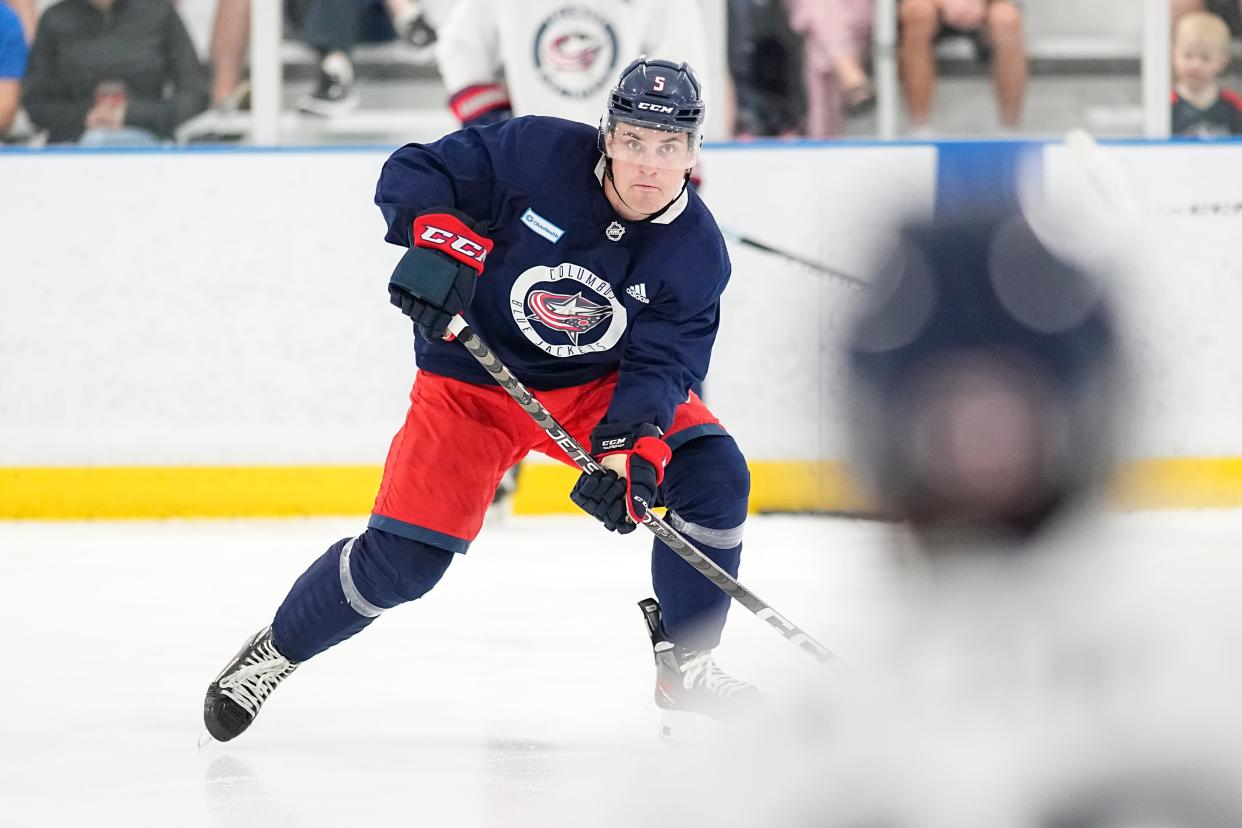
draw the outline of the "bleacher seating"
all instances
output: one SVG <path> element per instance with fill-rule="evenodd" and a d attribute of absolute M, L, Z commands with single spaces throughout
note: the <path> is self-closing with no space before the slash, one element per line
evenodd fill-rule
<path fill-rule="evenodd" d="M 413 51 L 399 43 L 362 45 L 354 55 L 364 102 L 360 110 L 330 121 L 299 116 L 291 110 L 296 97 L 312 82 L 316 69 L 314 51 L 289 38 L 281 47 L 287 113 L 282 119 L 282 135 L 292 142 L 375 140 L 382 141 L 440 134 L 454 125 L 444 105 L 445 91 L 433 66 L 418 61 Z M 1134 0 L 1094 0 L 1088 4 L 1075 0 L 1027 0 L 1023 3 L 1032 74 L 1037 85 L 1039 77 L 1116 76 L 1118 85 L 1134 84 L 1140 71 L 1143 26 L 1143 4 Z M 988 68 L 975 60 L 972 46 L 963 39 L 947 39 L 937 51 L 948 95 L 956 77 L 983 77 Z M 216 0 L 174 0 L 205 60 Z M 249 117 L 242 113 L 228 116 L 218 123 L 222 133 L 245 132 Z M 1118 124 L 1134 122 L 1133 106 L 1120 105 Z M 700 0 L 706 4 L 723 4 L 724 0 Z M 41 9 L 55 0 L 37 0 Z"/>

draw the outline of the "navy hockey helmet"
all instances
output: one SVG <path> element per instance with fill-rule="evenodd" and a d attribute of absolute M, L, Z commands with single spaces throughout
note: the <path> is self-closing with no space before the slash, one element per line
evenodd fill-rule
<path fill-rule="evenodd" d="M 1049 248 L 1020 213 L 1005 212 L 906 226 L 892 255 L 876 274 L 869 300 L 850 337 L 846 355 L 853 386 L 854 454 L 886 510 L 910 523 L 933 548 L 937 537 L 1028 537 L 1101 481 L 1109 466 L 1120 389 L 1117 338 L 1102 284 Z"/>
<path fill-rule="evenodd" d="M 688 64 L 642 57 L 627 66 L 609 97 L 608 107 L 599 129 L 599 148 L 607 157 L 671 169 L 690 169 L 696 164 L 701 143 L 705 111 L 700 81 Z"/>

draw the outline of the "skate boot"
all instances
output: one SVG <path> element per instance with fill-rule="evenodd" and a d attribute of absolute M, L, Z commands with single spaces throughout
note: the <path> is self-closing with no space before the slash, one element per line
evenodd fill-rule
<path fill-rule="evenodd" d="M 252 636 L 208 688 L 204 704 L 204 720 L 208 733 L 215 739 L 222 742 L 230 740 L 241 734 L 253 722 L 265 700 L 278 685 L 295 670 L 298 665 L 288 660 L 277 651 L 273 643 L 270 625 Z"/>
<path fill-rule="evenodd" d="M 655 598 L 640 602 L 652 643 L 657 673 L 655 695 L 655 703 L 664 711 L 661 727 L 661 738 L 670 741 L 692 741 L 702 734 L 706 718 L 718 722 L 735 723 L 754 716 L 764 705 L 764 697 L 755 685 L 731 677 L 715 664 L 710 650 L 689 650 L 667 639 L 662 626 L 660 608 Z"/>

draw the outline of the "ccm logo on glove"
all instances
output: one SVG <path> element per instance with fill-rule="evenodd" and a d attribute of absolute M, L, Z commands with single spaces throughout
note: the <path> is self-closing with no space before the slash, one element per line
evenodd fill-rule
<path fill-rule="evenodd" d="M 415 246 L 436 249 L 471 267 L 478 273 L 482 273 L 487 255 L 493 247 L 492 241 L 477 234 L 456 217 L 445 213 L 438 213 L 419 216 L 414 220 L 412 236 Z"/>
<path fill-rule="evenodd" d="M 653 424 L 640 423 L 629 425 L 600 425 L 592 433 L 592 451 L 601 467 L 595 471 L 581 474 L 570 495 L 575 504 L 602 522 L 608 530 L 624 534 L 634 530 L 654 503 L 667 465 L 671 458 L 671 450 L 661 438 L 661 430 Z"/>

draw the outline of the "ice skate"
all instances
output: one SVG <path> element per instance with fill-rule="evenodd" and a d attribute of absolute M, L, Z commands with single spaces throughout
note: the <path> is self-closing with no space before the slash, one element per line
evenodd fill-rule
<path fill-rule="evenodd" d="M 670 741 L 693 741 L 709 723 L 705 719 L 717 722 L 736 723 L 754 715 L 763 705 L 764 697 L 755 685 L 732 677 L 715 664 L 711 650 L 688 650 L 667 639 L 662 626 L 659 604 L 653 598 L 640 602 L 652 642 L 656 667 L 655 703 L 664 711 L 661 726 L 661 738 Z"/>
<path fill-rule="evenodd" d="M 246 730 L 255 719 L 261 707 L 273 690 L 297 668 L 297 663 L 291 662 L 277 651 L 273 643 L 270 625 L 252 636 L 208 688 L 204 704 L 204 722 L 211 737 L 222 742 L 231 740 Z"/>

